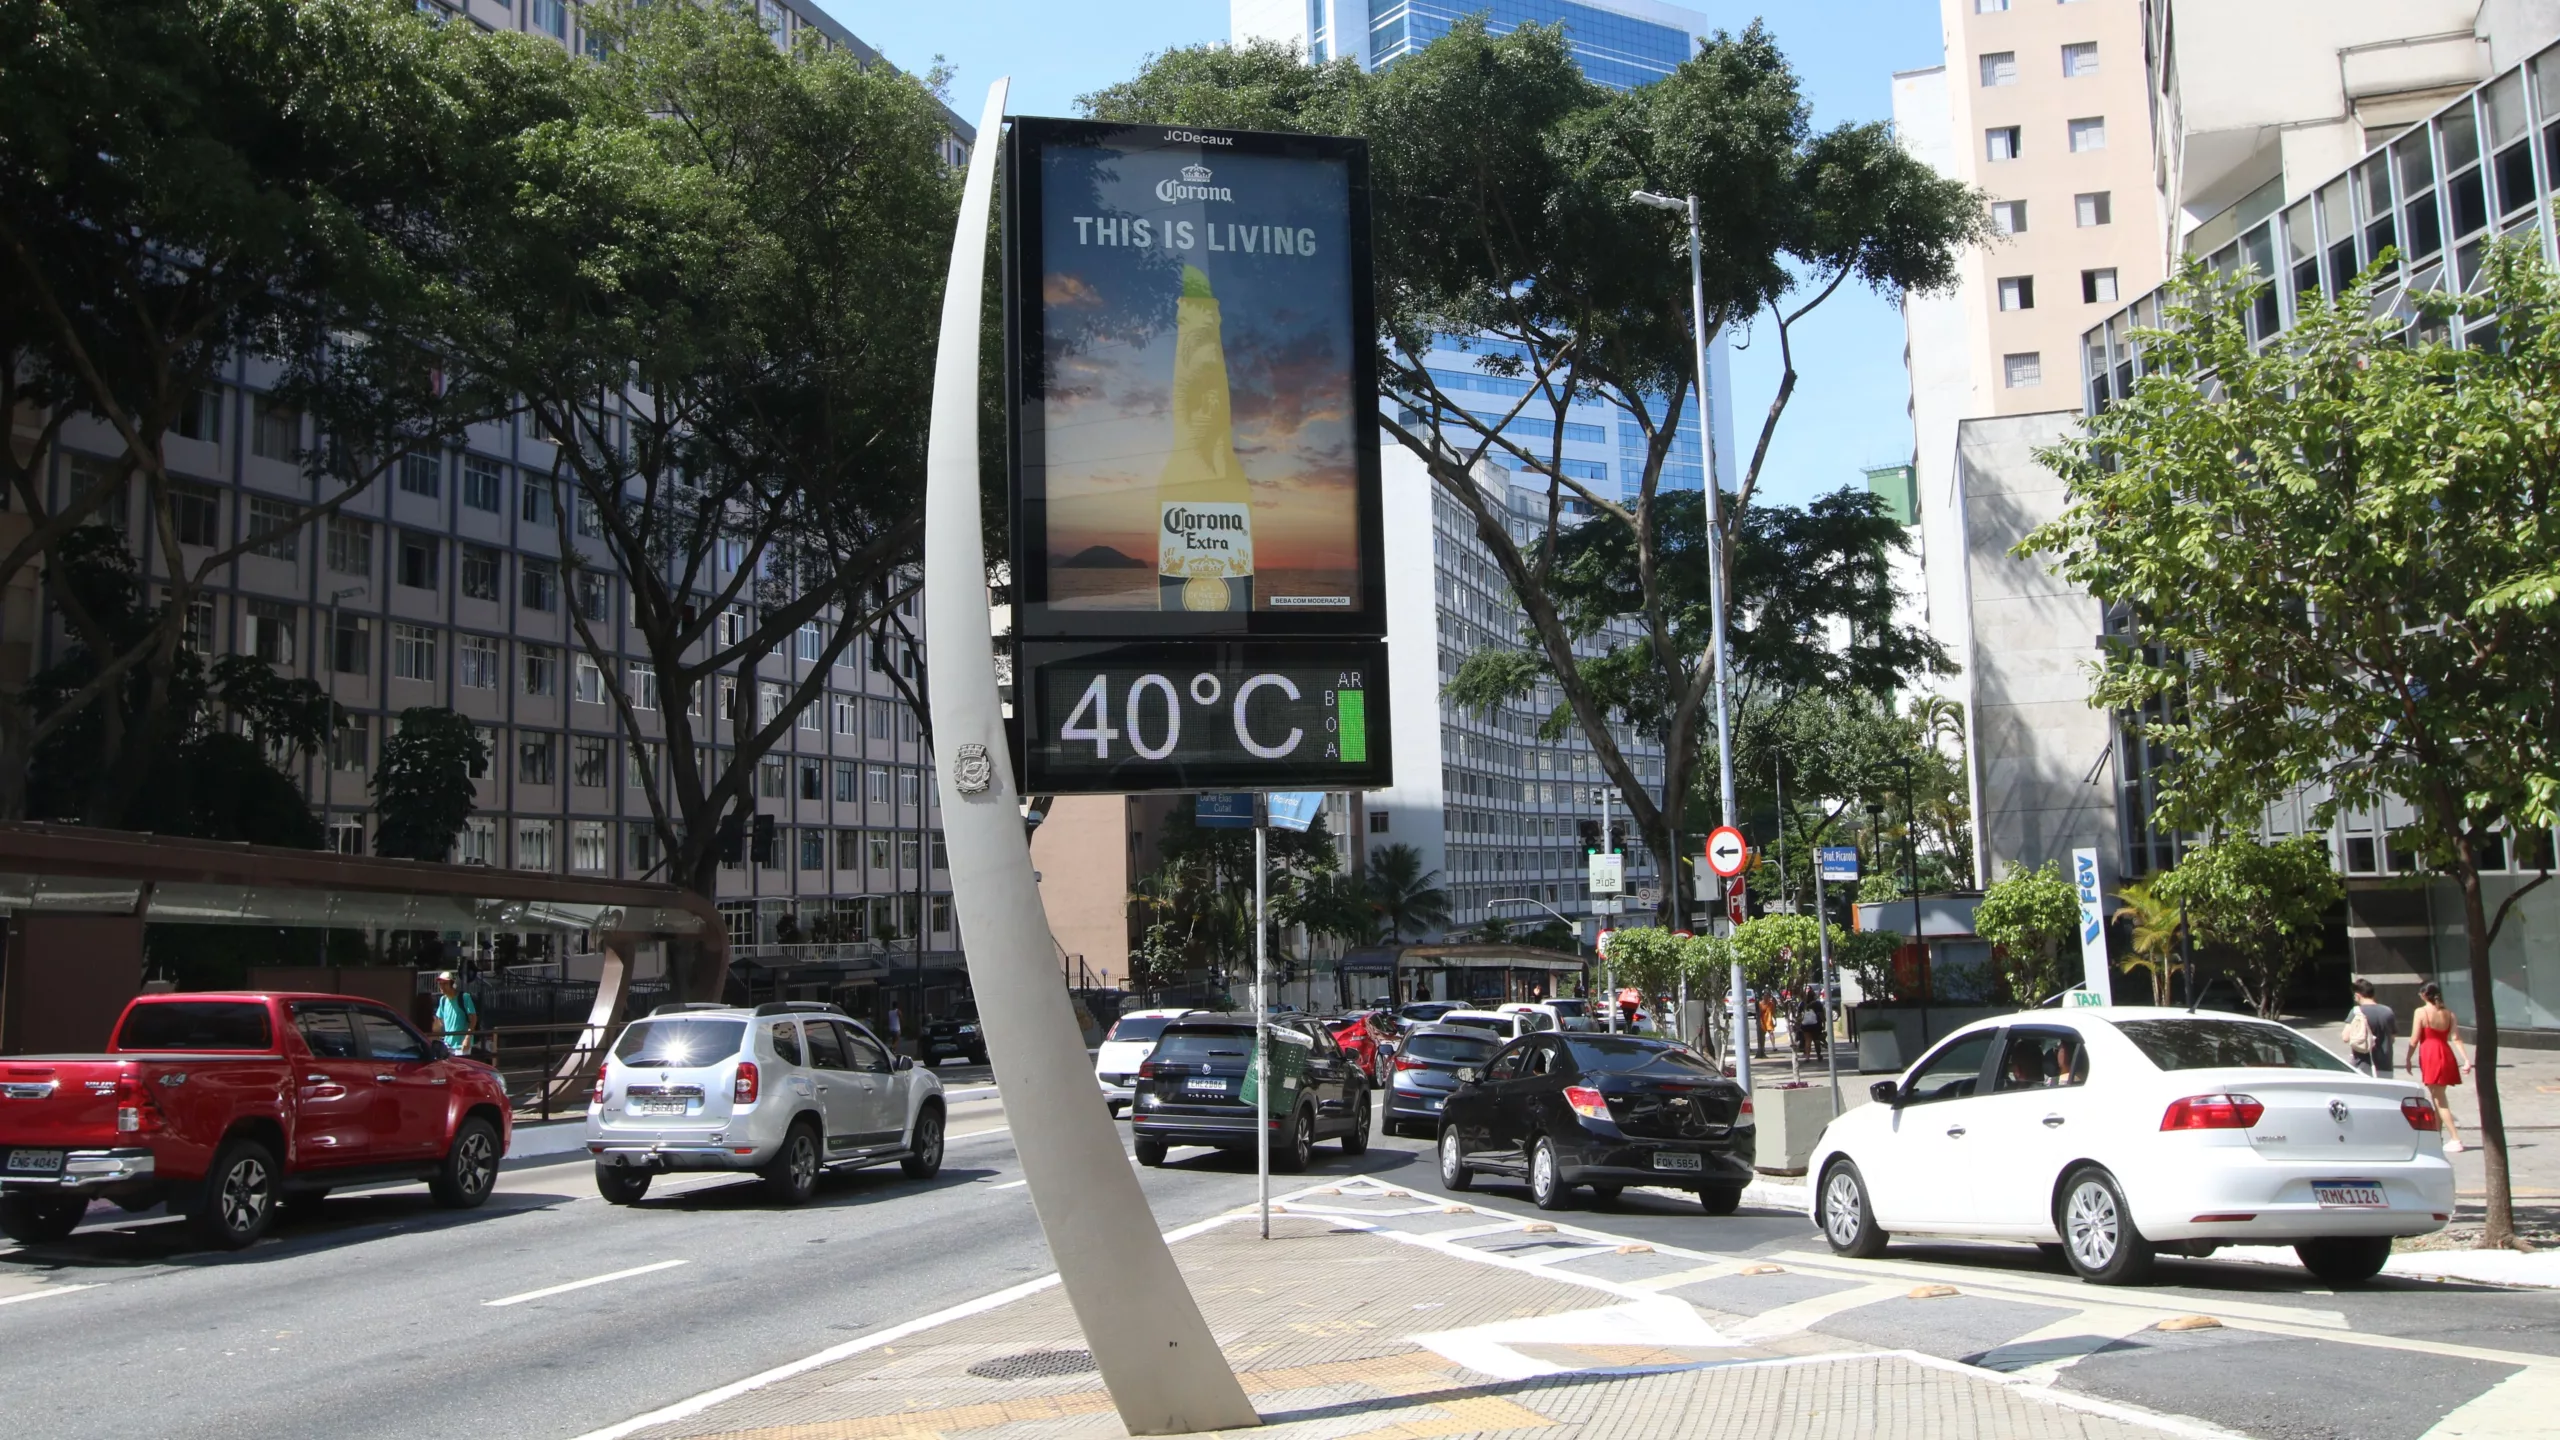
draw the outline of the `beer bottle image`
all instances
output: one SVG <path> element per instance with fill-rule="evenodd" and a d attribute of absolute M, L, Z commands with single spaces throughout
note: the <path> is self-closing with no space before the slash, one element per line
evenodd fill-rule
<path fill-rule="evenodd" d="M 1159 481 L 1159 609 L 1199 612 L 1250 611 L 1254 568 L 1249 486 L 1233 444 L 1230 389 L 1222 343 L 1220 306 L 1202 269 L 1185 265 L 1179 300 L 1170 405 L 1174 439 Z"/>

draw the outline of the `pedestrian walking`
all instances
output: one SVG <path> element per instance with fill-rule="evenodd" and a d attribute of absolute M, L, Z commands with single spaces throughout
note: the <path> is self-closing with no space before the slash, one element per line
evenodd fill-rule
<path fill-rule="evenodd" d="M 2396 1034 L 2396 1014 L 2390 1006 L 2378 1002 L 2374 985 L 2370 980 L 2360 978 L 2353 981 L 2351 1008 L 2340 1037 L 2349 1051 L 2355 1068 L 2378 1077 L 2388 1077 L 2393 1069 Z"/>
<path fill-rule="evenodd" d="M 1764 992 L 1759 998 L 1757 1012 L 1757 1037 L 1755 1055 L 1765 1057 L 1775 1022 L 1775 1007 L 1773 999 Z"/>
<path fill-rule="evenodd" d="M 442 971 L 435 978 L 438 994 L 435 1004 L 435 1035 L 455 1056 L 467 1056 L 478 1038 L 479 1016 L 476 1000 L 458 985 L 453 971 Z"/>
<path fill-rule="evenodd" d="M 2443 1003 L 2439 985 L 2430 983 L 2421 988 L 2423 1003 L 2413 1019 L 2413 1043 L 2406 1064 L 2427 1088 L 2439 1114 L 2446 1138 L 2444 1149 L 2449 1154 L 2465 1150 L 2445 1091 L 2461 1084 L 2461 1071 L 2469 1062 L 2458 1037 L 2458 1020 Z"/>
<path fill-rule="evenodd" d="M 900 1046 L 902 1027 L 902 1011 L 894 1000 L 889 1005 L 886 1017 L 887 1035 L 891 1052 L 898 1053 Z"/>

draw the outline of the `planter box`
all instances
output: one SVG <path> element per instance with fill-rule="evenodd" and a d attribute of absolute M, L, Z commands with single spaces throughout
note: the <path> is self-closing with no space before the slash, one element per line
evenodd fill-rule
<path fill-rule="evenodd" d="M 1798 1088 L 1760 1088 L 1753 1095 L 1757 1125 L 1757 1168 L 1765 1174 L 1802 1175 L 1819 1134 L 1834 1115 L 1831 1089 L 1827 1079 Z M 1851 1108 L 1865 1098 L 1858 1085 L 1844 1076 L 1842 1087 L 1842 1106 Z"/>

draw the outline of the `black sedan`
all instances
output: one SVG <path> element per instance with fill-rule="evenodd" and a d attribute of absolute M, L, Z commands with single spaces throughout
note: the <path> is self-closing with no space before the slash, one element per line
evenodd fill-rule
<path fill-rule="evenodd" d="M 986 1043 L 974 1004 L 964 1001 L 953 1013 L 927 1021 L 920 1037 L 923 1060 L 928 1066 L 949 1058 L 964 1058 L 972 1065 L 987 1064 Z"/>
<path fill-rule="evenodd" d="M 1426 1137 L 1436 1134 L 1444 1104 L 1458 1086 L 1457 1073 L 1463 1068 L 1483 1069 L 1492 1059 L 1500 1043 L 1482 1031 L 1460 1027 L 1420 1026 L 1407 1034 L 1392 1061 L 1379 1124 L 1390 1135 L 1417 1133 Z"/>
<path fill-rule="evenodd" d="M 1145 1166 L 1161 1165 L 1172 1145 L 1200 1145 L 1250 1153 L 1257 1140 L 1254 1104 L 1246 1098 L 1243 1084 L 1251 1057 L 1255 1025 L 1250 1015 L 1193 1014 L 1168 1023 L 1135 1080 L 1131 1117 L 1134 1155 Z M 1341 1048 L 1327 1025 L 1297 1017 L 1271 1019 L 1275 1047 L 1305 1041 L 1303 1083 L 1289 1091 L 1275 1083 L 1267 1136 L 1273 1170 L 1294 1173 L 1310 1164 L 1312 1145 L 1323 1139 L 1338 1138 L 1345 1154 L 1362 1154 L 1368 1146 L 1370 1119 L 1369 1086 L 1357 1063 Z"/>
<path fill-rule="evenodd" d="M 1631 1036 L 1547 1033 L 1526 1036 L 1503 1047 L 1484 1069 L 1460 1068 L 1438 1132 L 1442 1183 L 1454 1190 L 1467 1190 L 1478 1174 L 1525 1177 L 1539 1208 L 1553 1210 L 1568 1205 L 1574 1187 L 1587 1184 L 1604 1203 L 1630 1184 L 1692 1189 L 1710 1214 L 1732 1214 L 1754 1173 L 1756 1131 L 1747 1094 L 1697 1053 L 1677 1043 Z"/>

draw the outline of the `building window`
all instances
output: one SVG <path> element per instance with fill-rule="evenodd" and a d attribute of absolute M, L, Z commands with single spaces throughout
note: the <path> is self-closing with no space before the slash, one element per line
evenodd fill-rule
<path fill-rule="evenodd" d="M 412 452 L 404 455 L 401 459 L 397 484 L 401 492 L 435 499 L 440 493 L 440 456 Z"/>
<path fill-rule="evenodd" d="M 652 786 L 656 770 L 656 747 L 648 742 L 630 742 L 626 747 L 626 755 L 628 784 L 634 791 L 646 791 Z"/>
<path fill-rule="evenodd" d="M 839 695 L 831 698 L 834 733 L 841 736 L 852 736 L 858 734 L 860 701 L 856 698 Z"/>
<path fill-rule="evenodd" d="M 468 818 L 458 841 L 457 863 L 488 866 L 497 863 L 497 822 L 491 817 L 475 816 Z"/>
<path fill-rule="evenodd" d="M 567 7 L 563 0 L 528 0 L 527 11 L 528 28 L 565 42 L 567 35 Z"/>
<path fill-rule="evenodd" d="M 2020 158 L 2022 137 L 2021 128 L 2016 126 L 1988 128 L 1985 133 L 1986 159 L 1992 162 L 2004 162 Z"/>
<path fill-rule="evenodd" d="M 2106 148 L 2106 129 L 2103 117 L 2074 118 L 2068 122 L 2069 148 L 2074 153 L 2093 152 Z"/>
<path fill-rule="evenodd" d="M 553 563 L 528 559 L 522 562 L 520 576 L 520 604 L 523 609 L 548 613 L 556 607 L 557 570 Z"/>
<path fill-rule="evenodd" d="M 370 716 L 350 713 L 342 715 L 342 722 L 332 734 L 330 748 L 330 764 L 335 771 L 364 772 L 369 764 Z"/>
<path fill-rule="evenodd" d="M 464 544 L 461 552 L 460 579 L 462 594 L 467 598 L 491 601 L 498 600 L 500 553 L 488 547 Z"/>
<path fill-rule="evenodd" d="M 770 724 L 781 714 L 787 699 L 787 690 L 780 683 L 768 681 L 758 681 L 758 706 L 756 723 L 760 728 Z"/>
<path fill-rule="evenodd" d="M 372 572 L 371 561 L 374 549 L 373 526 L 369 520 L 333 514 L 327 522 L 326 564 L 333 573 L 368 578 Z"/>
<path fill-rule="evenodd" d="M 397 583 L 405 587 L 431 591 L 437 589 L 440 567 L 440 545 L 437 537 L 414 532 L 402 531 L 399 536 Z"/>
<path fill-rule="evenodd" d="M 824 799 L 822 764 L 820 760 L 803 758 L 798 763 L 798 798 L 811 801 Z"/>
<path fill-rule="evenodd" d="M 938 871 L 945 871 L 949 869 L 945 836 L 938 831 L 931 835 L 929 849 L 931 868 Z"/>
<path fill-rule="evenodd" d="M 457 639 L 458 683 L 461 687 L 494 691 L 499 688 L 502 670 L 498 642 L 486 636 L 464 635 Z"/>
<path fill-rule="evenodd" d="M 516 868 L 545 871 L 553 869 L 552 845 L 553 835 L 552 822 L 545 820 L 519 820 L 516 829 Z"/>
<path fill-rule="evenodd" d="M 297 410 L 281 405 L 262 405 L 255 410 L 251 447 L 253 455 L 262 458 L 289 462 L 295 459 L 300 448 L 301 416 Z"/>
<path fill-rule="evenodd" d="M 885 831 L 866 832 L 869 867 L 884 872 L 890 868 L 892 835 Z"/>
<path fill-rule="evenodd" d="M 1974 0 L 1974 13 L 1983 14 L 2007 12 L 2011 7 L 2010 0 Z"/>
<path fill-rule="evenodd" d="M 171 480 L 167 492 L 172 520 L 180 544 L 209 547 L 219 543 L 219 492 L 216 487 L 185 481 Z"/>
<path fill-rule="evenodd" d="M 579 536 L 591 538 L 599 537 L 604 533 L 600 508 L 592 497 L 581 497 L 576 506 L 577 514 L 576 529 Z"/>
<path fill-rule="evenodd" d="M 799 711 L 795 721 L 796 729 L 815 733 L 821 730 L 821 720 L 817 701 L 813 699 Z"/>
<path fill-rule="evenodd" d="M 370 673 L 370 617 L 341 611 L 336 616 L 332 648 L 332 666 L 337 673 L 362 676 Z"/>
<path fill-rule="evenodd" d="M 572 759 L 572 784 L 581 788 L 604 788 L 607 783 L 608 765 L 607 742 L 603 737 L 581 736 L 575 738 Z"/>
<path fill-rule="evenodd" d="M 428 627 L 395 623 L 393 627 L 393 677 L 401 679 L 432 682 L 436 677 L 436 632 Z"/>
<path fill-rule="evenodd" d="M 859 869 L 861 858 L 861 832 L 857 830 L 842 829 L 834 831 L 834 869 L 852 871 Z"/>
<path fill-rule="evenodd" d="M 2017 83 L 2018 77 L 2015 51 L 1983 53 L 1979 59 L 1981 84 L 1985 87 L 2009 86 Z"/>
<path fill-rule="evenodd" d="M 603 873 L 610 868 L 610 854 L 605 821 L 581 821 L 572 822 L 570 863 L 573 871 L 588 873 Z"/>
<path fill-rule="evenodd" d="M 2003 311 L 2019 311 L 2033 309 L 2035 305 L 2034 284 L 2031 276 L 2001 277 L 1998 282 L 1999 309 Z"/>
<path fill-rule="evenodd" d="M 558 652 L 549 646 L 527 644 L 522 649 L 522 677 L 524 694 L 534 696 L 549 696 L 557 693 Z"/>
<path fill-rule="evenodd" d="M 217 443 L 221 437 L 221 417 L 223 406 L 223 392 L 218 388 L 200 389 L 181 406 L 175 425 L 176 433 L 182 438 Z"/>
<path fill-rule="evenodd" d="M 657 675 L 653 664 L 629 662 L 627 668 L 629 687 L 628 693 L 633 709 L 652 713 L 660 707 L 660 695 Z"/>
<path fill-rule="evenodd" d="M 250 553 L 287 562 L 298 562 L 298 540 L 302 520 L 300 508 L 290 502 L 252 495 L 248 502 L 248 528 L 250 538 L 255 542 Z"/>
<path fill-rule="evenodd" d="M 834 761 L 834 800 L 851 804 L 859 799 L 858 765 L 851 761 Z"/>
<path fill-rule="evenodd" d="M 329 848 L 332 852 L 347 855 L 364 855 L 366 848 L 363 822 L 361 818 L 348 818 L 332 821 L 329 826 Z"/>
<path fill-rule="evenodd" d="M 520 490 L 520 518 L 524 523 L 548 526 L 553 523 L 552 508 L 553 487 L 549 481 L 535 479 L 528 476 L 522 482 Z"/>
<path fill-rule="evenodd" d="M 2009 388 L 2026 388 L 2038 386 L 2041 382 L 2040 351 L 2005 354 L 2003 362 L 2005 385 Z"/>
<path fill-rule="evenodd" d="M 889 800 L 889 773 L 886 767 L 874 765 L 867 768 L 866 799 L 870 805 L 885 806 Z"/>
<path fill-rule="evenodd" d="M 818 621 L 812 620 L 803 623 L 797 630 L 797 658 L 803 661 L 816 661 L 822 652 L 823 644 L 822 628 Z"/>
<path fill-rule="evenodd" d="M 657 834 L 652 822 L 642 821 L 628 825 L 630 864 L 630 875 L 642 878 L 657 869 L 660 863 Z"/>
<path fill-rule="evenodd" d="M 1993 229 L 1998 233 L 2005 235 L 2024 233 L 2028 227 L 2027 202 L 2022 200 L 1994 201 L 1990 208 Z"/>
<path fill-rule="evenodd" d="M 891 732 L 891 702 L 884 699 L 874 699 L 869 706 L 869 735 L 871 739 L 887 740 Z"/>
<path fill-rule="evenodd" d="M 758 763 L 758 791 L 760 798 L 783 798 L 787 792 L 787 776 L 785 763 L 780 757 L 767 757 Z"/>
<path fill-rule="evenodd" d="M 917 869 L 921 861 L 922 849 L 918 836 L 904 833 L 897 836 L 899 866 L 902 871 L 911 871 Z"/>
<path fill-rule="evenodd" d="M 295 659 L 295 625 L 293 608 L 286 604 L 272 601 L 250 600 L 247 605 L 251 652 L 259 661 L 279 665 L 291 665 Z"/>
<path fill-rule="evenodd" d="M 899 774 L 899 798 L 902 806 L 913 807 L 920 803 L 920 772 L 913 769 L 900 769 Z"/>
<path fill-rule="evenodd" d="M 2062 69 L 2065 77 L 2072 78 L 2092 76 L 2098 73 L 2098 45 L 2093 42 L 2065 44 L 2062 48 Z"/>
<path fill-rule="evenodd" d="M 526 734 L 519 739 L 518 781 L 525 784 L 548 785 L 553 784 L 556 771 L 554 737 L 548 734 Z"/>
<path fill-rule="evenodd" d="M 578 575 L 581 610 L 585 618 L 592 622 L 603 622 L 609 617 L 610 583 L 603 575 L 590 571 L 581 571 Z"/>
<path fill-rule="evenodd" d="M 2111 267 L 2081 271 L 2081 278 L 2084 303 L 2112 303 L 2119 298 L 2117 269 Z"/>
<path fill-rule="evenodd" d="M 828 835 L 825 830 L 808 826 L 799 831 L 799 868 L 804 871 L 818 871 L 826 868 Z"/>
<path fill-rule="evenodd" d="M 497 462 L 476 456 L 466 456 L 463 461 L 461 502 L 464 507 L 494 514 L 501 509 L 502 471 Z"/>
<path fill-rule="evenodd" d="M 920 734 L 916 717 L 913 710 L 901 707 L 898 712 L 900 737 L 904 741 L 912 743 L 919 740 Z M 908 657 L 911 662 L 914 655 L 910 651 Z"/>
<path fill-rule="evenodd" d="M 1389 832 L 1389 812 L 1385 810 L 1369 810 L 1366 815 L 1368 831 L 1373 834 L 1384 834 Z"/>
<path fill-rule="evenodd" d="M 581 654 L 574 659 L 574 680 L 573 697 L 579 704 L 600 704 L 604 701 L 602 672 L 596 661 L 587 655 Z"/>
<path fill-rule="evenodd" d="M 2111 225 L 2111 192 L 2088 192 L 2075 195 L 2075 214 L 2077 227 L 2085 228 Z"/>

